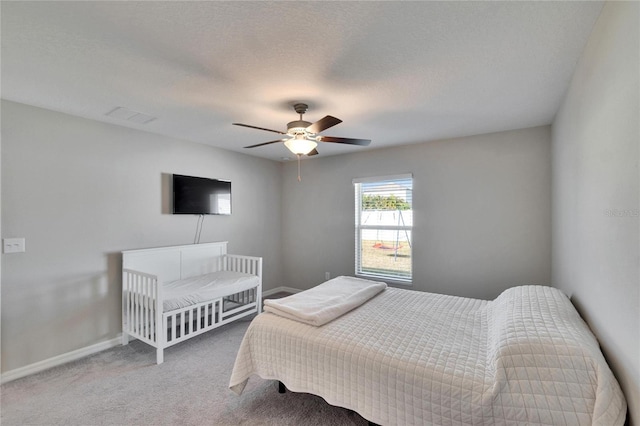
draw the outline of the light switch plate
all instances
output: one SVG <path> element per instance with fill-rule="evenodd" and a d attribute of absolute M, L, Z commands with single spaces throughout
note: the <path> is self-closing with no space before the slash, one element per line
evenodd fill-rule
<path fill-rule="evenodd" d="M 3 251 L 5 254 L 12 253 L 16 253 L 25 252 L 25 238 L 3 238 Z"/>

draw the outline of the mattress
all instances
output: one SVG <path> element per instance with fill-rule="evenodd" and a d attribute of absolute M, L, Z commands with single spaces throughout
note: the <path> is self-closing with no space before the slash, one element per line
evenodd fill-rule
<path fill-rule="evenodd" d="M 230 388 L 240 394 L 253 373 L 265 379 L 281 380 L 291 391 L 318 394 L 330 404 L 354 410 L 370 421 L 383 425 L 542 424 L 579 424 L 622 425 L 626 414 L 626 403 L 618 385 L 605 361 L 594 337 L 564 294 L 550 287 L 526 286 L 509 289 L 493 301 L 487 301 L 389 288 L 359 307 L 319 328 L 269 313 L 262 313 L 252 321 L 240 347 L 230 381 Z"/>
<path fill-rule="evenodd" d="M 218 271 L 211 273 L 165 283 L 163 286 L 163 308 L 165 312 L 193 305 L 197 303 L 208 301 L 225 296 L 248 290 L 259 285 L 259 276 L 233 271 Z"/>

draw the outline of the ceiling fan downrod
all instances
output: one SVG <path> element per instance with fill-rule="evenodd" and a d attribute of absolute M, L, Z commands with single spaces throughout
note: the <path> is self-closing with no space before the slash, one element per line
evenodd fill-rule
<path fill-rule="evenodd" d="M 311 125 L 311 123 L 303 120 L 303 116 L 308 109 L 308 105 L 303 103 L 297 103 L 293 106 L 295 111 L 299 114 L 299 120 L 289 122 L 287 125 L 287 133 L 291 136 L 295 137 L 297 135 L 301 136 L 306 138 L 309 134 L 305 129 Z"/>

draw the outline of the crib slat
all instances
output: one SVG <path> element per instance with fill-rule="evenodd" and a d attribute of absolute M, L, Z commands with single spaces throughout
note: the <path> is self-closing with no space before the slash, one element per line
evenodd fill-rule
<path fill-rule="evenodd" d="M 183 312 L 181 316 L 181 323 L 182 331 L 180 337 L 183 337 L 185 334 L 185 322 L 186 324 L 185 318 L 186 312 Z"/>
<path fill-rule="evenodd" d="M 130 290 L 131 288 L 130 302 L 131 302 L 130 306 L 129 327 L 132 332 L 135 332 L 135 300 L 136 296 L 135 289 L 135 277 L 136 276 L 132 277 L 130 284 L 131 284 Z"/>
<path fill-rule="evenodd" d="M 140 276 L 139 283 L 139 296 L 138 311 L 139 315 L 138 324 L 138 331 L 144 338 L 144 278 Z"/>
<path fill-rule="evenodd" d="M 174 334 L 172 331 L 173 328 L 175 323 L 175 319 L 170 315 L 166 315 L 168 316 L 163 316 L 164 320 L 163 325 L 163 329 L 159 331 L 162 332 L 160 333 L 165 332 L 167 333 L 165 341 L 167 342 L 171 342 L 173 340 Z M 168 325 L 170 321 L 172 325 L 170 330 Z"/>
<path fill-rule="evenodd" d="M 138 331 L 140 335 L 144 337 L 144 278 L 140 277 L 139 280 L 139 290 L 138 313 Z"/>
<path fill-rule="evenodd" d="M 138 285 L 139 277 L 136 276 L 134 279 L 134 300 L 133 311 L 134 309 L 133 324 L 134 328 L 133 329 L 135 333 L 138 333 L 138 310 L 139 292 Z"/>
<path fill-rule="evenodd" d="M 137 295 L 138 293 L 137 312 L 137 327 L 138 327 L 137 331 L 140 335 L 144 337 L 143 332 L 143 309 L 144 297 L 143 290 L 144 280 L 141 276 L 138 279 L 138 288 Z"/>
<path fill-rule="evenodd" d="M 151 296 L 152 300 L 150 312 L 150 318 L 151 330 L 150 339 L 155 342 L 156 329 L 156 305 L 158 302 L 156 295 L 156 286 L 152 282 L 150 297 Z"/>
<path fill-rule="evenodd" d="M 127 327 L 127 331 L 131 331 L 131 274 L 127 274 Z"/>
<path fill-rule="evenodd" d="M 176 339 L 177 338 L 178 324 L 177 318 L 177 314 L 175 314 L 171 316 L 171 337 L 170 341 L 172 341 Z"/>
<path fill-rule="evenodd" d="M 136 283 L 137 277 L 134 276 L 131 282 L 132 291 L 133 293 L 131 299 L 131 330 L 136 333 L 136 315 L 137 315 L 135 303 L 136 303 L 137 295 Z"/>
<path fill-rule="evenodd" d="M 151 339 L 151 316 L 150 314 L 152 302 L 151 297 L 151 282 L 147 277 L 146 282 L 146 309 L 145 307 L 146 315 L 145 323 L 146 327 L 146 334 L 147 338 Z"/>
<path fill-rule="evenodd" d="M 197 332 L 203 327 L 201 326 L 202 322 L 202 306 L 201 306 L 194 308 L 194 313 L 195 319 L 194 324 L 195 322 L 194 331 L 195 332 Z"/>
<path fill-rule="evenodd" d="M 146 302 L 147 304 L 146 295 L 146 279 L 141 277 L 141 307 L 140 305 L 141 311 L 141 335 L 146 338 L 146 326 L 145 322 L 146 314 Z"/>
<path fill-rule="evenodd" d="M 170 342 L 172 339 L 173 334 L 171 329 L 173 326 L 173 321 L 171 317 L 171 315 L 163 315 L 163 326 L 162 330 L 159 330 L 159 333 L 166 333 L 165 338 L 165 342 Z M 169 327 L 170 322 L 172 325 L 172 327 Z"/>
<path fill-rule="evenodd" d="M 143 309 L 144 297 L 143 290 L 144 280 L 141 276 L 138 281 L 138 307 L 137 305 L 138 311 L 138 333 L 144 337 L 143 330 L 143 313 L 144 315 Z"/>
<path fill-rule="evenodd" d="M 140 290 L 139 285 L 140 281 L 140 277 L 136 277 L 134 285 L 135 285 L 135 292 L 136 297 L 134 303 L 135 314 L 134 315 L 134 327 L 135 325 L 134 331 L 139 334 L 140 333 L 139 326 L 140 321 L 139 320 L 140 311 L 139 307 L 140 299 Z"/>
<path fill-rule="evenodd" d="M 145 279 L 143 279 L 143 335 L 144 337 L 148 337 L 148 289 L 148 281 L 145 277 Z"/>
<path fill-rule="evenodd" d="M 131 284 L 131 291 L 132 293 L 130 297 L 130 315 L 129 319 L 130 325 L 130 330 L 135 333 L 135 314 L 136 316 L 135 307 L 135 300 L 136 296 L 135 287 L 135 281 L 136 277 L 132 277 L 130 284 Z"/>
<path fill-rule="evenodd" d="M 147 337 L 147 329 L 148 325 L 147 320 L 147 310 L 148 304 L 147 287 L 148 281 L 145 277 L 142 280 L 142 289 L 143 293 L 142 298 L 142 333 L 143 337 Z"/>

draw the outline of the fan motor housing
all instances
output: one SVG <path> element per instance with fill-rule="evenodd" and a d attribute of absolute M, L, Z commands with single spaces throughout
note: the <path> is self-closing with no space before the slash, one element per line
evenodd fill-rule
<path fill-rule="evenodd" d="M 287 129 L 289 134 L 305 134 L 305 129 L 311 125 L 312 123 L 302 120 L 298 120 L 290 122 L 287 125 Z"/>

